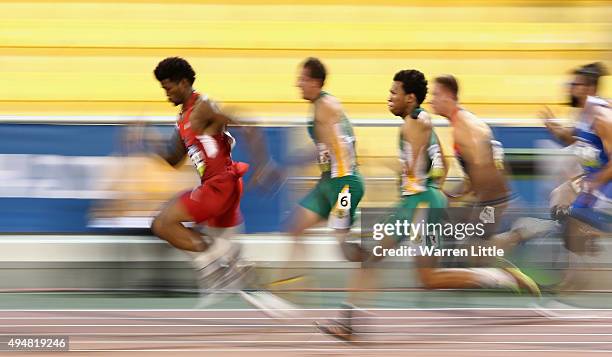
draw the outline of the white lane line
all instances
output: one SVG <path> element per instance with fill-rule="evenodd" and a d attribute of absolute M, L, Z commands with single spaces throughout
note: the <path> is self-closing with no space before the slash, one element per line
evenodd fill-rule
<path fill-rule="evenodd" d="M 272 323 L 270 324 L 96 324 L 44 324 L 40 325 L 32 324 L 24 324 L 0 325 L 0 327 L 9 327 L 13 328 L 20 327 L 278 327 L 312 327 L 312 324 L 276 324 Z M 382 325 L 378 324 L 354 324 L 355 327 L 366 327 L 364 326 L 393 328 L 402 327 L 476 327 L 480 326 L 487 327 L 510 327 L 518 326 L 541 327 L 612 327 L 612 324 L 545 324 L 541 325 L 529 324 L 445 324 L 398 324 L 392 325 L 386 324 Z"/>
<path fill-rule="evenodd" d="M 61 332 L 64 334 L 72 336 L 162 336 L 179 336 L 184 337 L 196 335 L 203 337 L 209 337 L 217 335 L 241 335 L 250 334 L 247 332 L 227 332 L 213 333 L 207 332 L 203 333 L 175 332 L 155 332 L 151 333 L 123 332 Z M 612 336 L 612 333 L 478 333 L 478 336 Z M 368 335 L 403 336 L 474 336 L 474 333 L 403 333 L 381 332 L 364 332 L 361 334 Z M 321 335 L 321 332 L 284 332 L 264 331 L 263 333 L 270 335 L 306 336 Z M 0 336 L 12 336 L 16 333 L 0 333 Z"/>
<path fill-rule="evenodd" d="M 252 312 L 262 311 L 254 308 L 251 309 L 247 308 L 245 309 L 0 309 L 0 312 L 192 312 Z M 382 308 L 360 309 L 366 311 L 536 311 L 537 309 L 525 307 L 496 307 L 484 308 L 458 307 L 456 308 Z M 331 308 L 295 308 L 291 309 L 275 309 L 281 311 L 348 311 L 353 309 Z M 554 311 L 612 311 L 612 308 L 554 308 L 545 310 Z"/>
<path fill-rule="evenodd" d="M 118 317 L 65 317 L 0 317 L 0 320 L 215 320 L 219 321 L 224 320 L 316 320 L 329 319 L 329 316 L 311 317 L 279 317 L 275 318 L 267 317 Z M 445 316 L 422 316 L 424 317 L 410 316 L 403 317 L 395 316 L 365 316 L 358 319 L 373 320 L 413 320 L 428 319 L 432 320 L 459 319 L 532 319 L 547 320 L 547 318 L 542 316 Z M 554 319 L 612 319 L 612 316 L 559 316 Z"/>
<path fill-rule="evenodd" d="M 70 344 L 84 344 L 88 343 L 95 344 L 109 344 L 132 343 L 146 343 L 150 344 L 161 343 L 193 343 L 216 344 L 230 344 L 234 343 L 247 344 L 263 344 L 267 343 L 284 344 L 317 343 L 340 344 L 344 344 L 347 342 L 336 340 L 309 341 L 301 340 L 296 340 L 292 341 L 284 340 L 272 340 L 268 341 L 254 340 L 233 340 L 221 341 L 199 340 L 176 340 L 168 341 L 146 340 L 106 341 L 72 341 L 71 339 Z M 365 341 L 356 343 L 368 344 L 366 343 L 387 344 L 552 344 L 610 344 L 612 341 L 524 341 L 457 341 L 392 341 L 377 340 L 375 341 Z"/>
<path fill-rule="evenodd" d="M 522 352 L 560 352 L 583 353 L 611 353 L 612 350 L 586 350 L 564 349 L 459 349 L 412 349 L 390 348 L 385 349 L 381 348 L 321 348 L 315 349 L 311 348 L 273 349 L 262 349 L 258 348 L 256 349 L 139 349 L 135 350 L 123 349 L 71 349 L 70 352 L 354 352 L 358 351 L 363 352 L 456 352 Z"/>

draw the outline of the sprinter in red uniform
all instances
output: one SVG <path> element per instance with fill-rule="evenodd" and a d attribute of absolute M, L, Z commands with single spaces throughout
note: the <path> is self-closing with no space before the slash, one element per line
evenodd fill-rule
<path fill-rule="evenodd" d="M 169 202 L 161 211 L 151 224 L 153 233 L 173 246 L 183 251 L 190 257 L 197 274 L 200 289 L 208 297 L 212 293 L 229 289 L 240 289 L 241 281 L 246 269 L 238 264 L 239 247 L 231 243 L 227 238 L 242 222 L 239 206 L 242 193 L 242 177 L 248 168 L 246 164 L 233 161 L 230 154 L 236 140 L 226 131 L 226 126 L 231 120 L 228 115 L 221 113 L 216 104 L 205 95 L 199 93 L 194 90 L 195 72 L 186 60 L 176 57 L 169 57 L 160 62 L 153 72 L 165 91 L 169 101 L 176 106 L 181 106 L 181 111 L 177 118 L 176 129 L 170 142 L 165 145 L 157 145 L 155 151 L 171 165 L 176 166 L 181 163 L 185 156 L 189 156 L 201 180 L 201 184 L 193 190 L 181 193 Z M 200 233 L 185 226 L 183 222 L 194 222 L 207 228 L 205 237 Z"/>

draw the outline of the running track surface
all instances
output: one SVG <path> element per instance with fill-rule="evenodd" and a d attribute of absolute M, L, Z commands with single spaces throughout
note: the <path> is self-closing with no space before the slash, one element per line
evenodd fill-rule
<path fill-rule="evenodd" d="M 381 356 L 572 356 L 589 354 L 612 355 L 612 310 L 575 309 L 554 311 L 556 318 L 543 317 L 537 310 L 521 308 L 484 308 L 422 309 L 372 309 L 357 324 L 362 333 L 358 343 L 348 344 L 318 333 L 312 322 L 335 317 L 339 311 L 332 309 L 291 310 L 292 318 L 271 319 L 259 311 L 250 309 L 200 310 L 60 310 L 0 311 L 0 334 L 4 337 L 11 335 L 69 335 L 71 352 L 50 354 L 77 356 L 167 356 L 315 356 L 326 355 Z M 1 356 L 30 354 L 21 352 L 0 352 Z M 34 355 L 50 355 L 46 352 Z"/>

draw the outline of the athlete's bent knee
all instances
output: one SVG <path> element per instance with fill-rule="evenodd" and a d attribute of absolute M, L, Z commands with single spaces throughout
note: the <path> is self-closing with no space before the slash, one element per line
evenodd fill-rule
<path fill-rule="evenodd" d="M 153 233 L 157 236 L 162 239 L 167 240 L 166 238 L 168 231 L 172 226 L 176 222 L 173 222 L 169 216 L 162 211 L 162 212 L 155 217 L 151 225 L 151 229 Z"/>
<path fill-rule="evenodd" d="M 153 234 L 161 238 L 163 235 L 164 224 L 163 223 L 163 218 L 161 214 L 157 216 L 152 220 L 151 227 L 150 227 Z"/>

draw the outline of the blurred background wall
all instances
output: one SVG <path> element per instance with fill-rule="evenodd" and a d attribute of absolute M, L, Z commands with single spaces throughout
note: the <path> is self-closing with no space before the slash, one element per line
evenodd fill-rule
<path fill-rule="evenodd" d="M 355 118 L 389 118 L 384 103 L 393 72 L 405 68 L 418 68 L 430 77 L 443 73 L 454 73 L 461 81 L 463 103 L 484 118 L 531 118 L 543 103 L 556 107 L 566 102 L 562 86 L 570 69 L 590 61 L 603 60 L 610 64 L 612 47 L 612 8 L 609 1 L 375 1 L 356 0 L 306 1 L 205 1 L 152 1 L 130 0 L 126 1 L 0 1 L 1 77 L 4 84 L 0 90 L 0 112 L 5 114 L 78 115 L 174 115 L 174 109 L 168 104 L 151 72 L 160 59 L 172 55 L 185 56 L 198 72 L 197 87 L 224 102 L 239 105 L 264 118 L 303 116 L 307 106 L 298 96 L 294 86 L 297 66 L 306 56 L 320 56 L 330 71 L 328 89 L 344 101 L 347 111 Z"/>
<path fill-rule="evenodd" d="M 165 1 L 0 1 L 0 116 L 4 122 L 26 122 L 44 119 L 65 124 L 101 119 L 111 122 L 140 119 L 170 123 L 178 110 L 168 103 L 151 70 L 166 56 L 182 56 L 189 60 L 197 72 L 196 88 L 224 104 L 237 107 L 244 116 L 261 119 L 271 126 L 300 122 L 310 116 L 308 104 L 301 99 L 294 85 L 299 64 L 306 56 L 319 56 L 329 68 L 327 90 L 340 98 L 350 118 L 384 122 L 392 118 L 385 105 L 393 74 L 400 69 L 415 68 L 423 71 L 430 80 L 441 73 L 453 73 L 461 82 L 461 100 L 467 108 L 486 119 L 498 119 L 521 128 L 501 135 L 506 148 L 533 148 L 535 140 L 548 137 L 542 128 L 524 129 L 538 124 L 536 112 L 545 104 L 562 117 L 568 116 L 564 86 L 570 70 L 587 62 L 602 61 L 612 67 L 612 10 L 611 1 L 397 1 L 391 0 L 269 1 Z M 72 134 L 60 130 L 67 138 L 48 133 L 49 127 L 5 126 L 0 128 L 3 138 L 12 137 L 0 145 L 0 182 L 5 186 L 18 180 L 25 190 L 40 183 L 39 171 L 29 163 L 16 168 L 14 154 L 39 155 L 47 153 L 91 157 L 105 156 L 117 152 L 115 129 L 84 125 L 82 133 Z M 396 155 L 397 127 L 373 125 L 357 127 L 358 150 L 365 177 L 390 177 L 394 175 L 378 159 Z M 145 197 L 156 196 L 156 205 L 180 189 L 193 183 L 172 177 L 169 184 L 140 185 Z M 308 144 L 303 130 L 287 130 L 274 143 L 279 154 Z M 395 200 L 394 182 L 383 184 L 383 190 L 369 190 L 363 205 L 387 204 Z M 24 203 L 24 216 L 31 205 L 22 196 L 7 198 L 6 193 L 0 200 L 0 212 L 15 212 L 15 202 Z M 166 174 L 161 164 L 151 168 L 148 163 L 145 176 L 150 180 Z M 317 170 L 313 165 L 293 172 L 298 176 L 315 176 Z M 262 206 L 246 198 L 247 219 Z M 282 215 L 286 210 L 275 197 L 274 210 L 265 214 Z M 90 176 L 98 174 L 113 181 L 102 164 Z M 6 222 L 29 229 L 28 223 L 5 217 Z M 603 95 L 612 94 L 609 78 L 603 82 Z M 437 128 L 445 144 L 449 145 L 446 128 Z M 59 170 L 65 180 L 74 177 L 74 172 Z M 64 151 L 58 153 L 56 140 L 68 145 Z M 88 205 L 72 207 L 78 212 L 92 208 Z M 278 230 L 281 222 L 277 220 L 267 228 Z M 83 138 L 77 143 L 70 143 L 76 134 Z M 93 152 L 91 146 L 104 148 Z M 370 181 L 369 188 L 379 188 Z M 28 157 L 30 163 L 40 159 Z"/>

